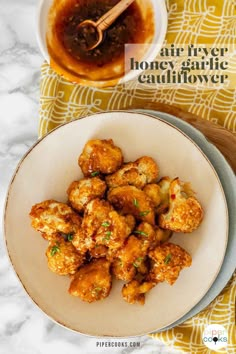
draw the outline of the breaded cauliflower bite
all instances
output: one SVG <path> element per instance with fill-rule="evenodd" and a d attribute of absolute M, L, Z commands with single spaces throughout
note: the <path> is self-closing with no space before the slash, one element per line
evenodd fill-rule
<path fill-rule="evenodd" d="M 51 271 L 60 275 L 74 274 L 77 270 L 83 263 L 84 259 L 83 255 L 78 253 L 70 241 L 65 241 L 62 237 L 58 238 L 50 242 L 46 254 L 48 261 L 48 266 Z"/>
<path fill-rule="evenodd" d="M 113 139 L 105 140 L 101 140 L 95 139 L 97 140 L 92 140 L 88 141 L 84 147 L 82 154 L 80 156 L 78 161 L 84 176 L 89 177 L 93 177 L 100 174 L 111 174 L 117 171 L 121 166 L 123 162 L 123 156 L 122 152 L 120 148 L 114 145 Z"/>
<path fill-rule="evenodd" d="M 151 183 L 155 182 L 158 176 L 158 172 L 159 170 L 157 165 L 151 157 L 145 156 L 138 159 L 134 162 L 127 163 L 120 169 L 112 175 L 106 177 L 106 181 L 109 188 L 114 188 L 119 186 L 132 185 L 138 188 L 142 189 L 147 183 Z"/>
<path fill-rule="evenodd" d="M 66 234 L 73 234 L 77 232 L 81 225 L 81 217 L 74 212 L 71 207 L 66 204 L 58 202 L 54 200 L 48 200 L 41 203 L 34 205 L 31 210 L 30 214 L 31 220 L 31 224 L 33 228 L 42 233 L 49 235 L 59 232 Z"/>
<path fill-rule="evenodd" d="M 148 196 L 152 202 L 155 208 L 155 209 L 160 205 L 161 201 L 160 189 L 159 185 L 150 183 L 152 184 L 150 184 L 146 185 L 143 190 Z"/>
<path fill-rule="evenodd" d="M 106 183 L 99 178 L 97 177 L 93 177 L 95 178 L 86 178 L 79 180 L 81 181 L 76 181 L 72 182 L 67 191 L 68 197 L 69 202 L 72 207 L 79 212 L 83 212 L 85 208 L 86 205 L 92 200 L 96 198 L 101 198 L 104 196 L 107 186 L 106 188 Z"/>
<path fill-rule="evenodd" d="M 118 249 L 124 245 L 125 239 L 129 236 L 132 231 L 131 227 L 133 226 L 132 217 L 125 217 L 118 214 L 108 202 L 104 200 L 94 199 L 86 207 L 81 229 L 75 236 L 72 242 L 75 247 L 79 250 L 86 248 L 91 251 L 95 246 L 102 245 L 107 247 L 110 249 Z"/>
<path fill-rule="evenodd" d="M 168 229 L 177 232 L 190 233 L 198 228 L 203 218 L 203 210 L 198 200 L 193 196 L 191 192 L 191 196 L 189 196 L 189 185 L 186 193 L 185 184 L 180 182 L 181 181 L 177 178 L 171 182 L 169 190 L 169 208 L 167 212 L 159 216 L 159 225 L 164 229 Z"/>
<path fill-rule="evenodd" d="M 165 281 L 171 285 L 173 285 L 177 279 L 182 269 L 186 267 L 191 267 L 192 259 L 188 252 L 179 246 L 174 244 L 169 243 L 165 243 L 160 246 L 158 246 L 153 250 L 149 251 L 149 256 L 153 261 L 152 267 L 150 272 L 148 276 L 148 280 L 156 283 Z"/>
<path fill-rule="evenodd" d="M 133 186 L 124 186 L 118 187 L 113 189 L 109 191 L 108 196 L 109 201 L 116 209 L 120 210 L 122 214 L 132 214 L 136 219 L 141 221 L 145 221 L 153 225 L 155 224 L 155 214 L 153 205 L 149 197 L 141 190 Z"/>
<path fill-rule="evenodd" d="M 119 258 L 117 258 L 113 260 L 111 268 L 112 273 L 116 278 L 117 279 L 125 281 L 130 281 L 134 278 L 136 274 L 136 270 L 132 263 L 126 263 L 122 262 Z"/>
<path fill-rule="evenodd" d="M 78 251 L 83 252 L 88 250 L 92 250 L 96 245 L 96 240 L 95 238 L 97 231 L 106 220 L 108 216 L 109 212 L 113 211 L 113 208 L 110 203 L 104 200 L 95 199 L 90 202 L 86 206 L 82 223 L 80 230 L 76 233 L 72 241 L 73 245 Z"/>
<path fill-rule="evenodd" d="M 122 248 L 118 250 L 116 254 L 116 258 L 113 262 L 112 267 L 112 271 L 116 278 L 121 280 L 128 281 L 132 280 L 136 274 L 138 269 L 141 265 L 146 256 L 147 248 L 144 242 L 133 235 L 128 237 L 128 238 L 125 244 Z"/>
<path fill-rule="evenodd" d="M 124 285 L 122 289 L 122 293 L 123 299 L 127 302 L 131 304 L 135 304 L 137 303 L 143 305 L 144 305 L 145 301 L 145 294 L 149 291 L 154 287 L 154 284 L 150 282 L 145 282 L 141 283 L 137 280 L 133 280 L 128 283 Z"/>
<path fill-rule="evenodd" d="M 139 224 L 139 226 L 135 229 L 134 233 L 138 239 L 139 238 L 143 243 L 143 247 L 145 247 L 146 251 L 149 249 L 155 248 L 158 244 L 159 246 L 159 240 L 157 236 L 158 228 L 155 226 L 151 225 L 146 222 L 143 222 Z"/>
<path fill-rule="evenodd" d="M 91 303 L 105 298 L 109 295 L 111 288 L 112 284 L 112 280 L 110 272 L 110 262 L 103 258 L 99 258 L 101 259 L 96 259 L 80 268 L 75 275 L 70 285 L 69 289 L 69 293 L 74 296 L 80 297 L 84 301 Z"/>
<path fill-rule="evenodd" d="M 170 239 L 173 233 L 171 230 L 166 230 L 159 228 L 161 227 L 151 225 L 145 222 L 143 222 L 139 224 L 139 226 L 135 229 L 134 233 L 140 240 L 141 238 L 147 250 L 150 250 L 154 248 L 160 244 L 165 242 Z"/>

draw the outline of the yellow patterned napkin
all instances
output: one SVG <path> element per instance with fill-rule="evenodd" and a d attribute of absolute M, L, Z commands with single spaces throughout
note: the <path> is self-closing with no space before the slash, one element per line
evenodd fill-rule
<path fill-rule="evenodd" d="M 73 84 L 60 77 L 45 63 L 42 67 L 41 83 L 40 120 L 39 135 L 42 136 L 54 128 L 61 124 L 86 115 L 109 110 L 126 109 L 145 107 L 145 104 L 159 102 L 175 106 L 219 124 L 236 133 L 236 90 L 223 89 L 219 90 L 211 89 L 205 90 L 197 88 L 190 90 L 183 89 L 163 88 L 156 90 L 128 89 L 121 85 L 115 87 L 103 89 L 97 89 L 90 87 L 85 87 Z M 166 44 L 195 44 L 199 43 L 212 44 L 221 47 L 229 45 L 236 47 L 236 0 L 167 0 L 167 6 L 169 14 L 168 25 L 168 33 L 166 39 Z M 226 288 L 206 309 L 183 324 L 174 328 L 151 336 L 177 349 L 192 354 L 208 354 L 213 352 L 202 343 L 202 333 L 207 324 L 222 324 L 228 331 L 229 339 L 227 349 L 219 352 L 224 353 L 236 353 L 235 318 L 236 273 Z"/>
<path fill-rule="evenodd" d="M 176 349 L 191 354 L 207 354 L 214 353 L 203 344 L 202 337 L 205 329 L 208 325 L 217 324 L 222 325 L 228 332 L 228 342 L 227 349 L 223 349 L 216 351 L 219 353 L 236 354 L 236 336 L 235 315 L 236 307 L 235 309 L 236 287 L 236 272 L 230 282 L 211 304 L 198 314 L 180 325 L 175 327 L 172 329 L 155 334 L 151 334 L 151 337 L 155 338 Z"/>

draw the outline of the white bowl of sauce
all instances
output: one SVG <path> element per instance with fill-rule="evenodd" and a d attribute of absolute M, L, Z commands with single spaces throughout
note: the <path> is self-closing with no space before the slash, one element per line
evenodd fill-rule
<path fill-rule="evenodd" d="M 83 20 L 88 19 L 97 20 L 120 0 L 41 0 L 38 10 L 38 21 L 37 36 L 40 48 L 46 60 L 57 73 L 63 76 L 70 81 L 88 86 L 101 87 L 113 86 L 131 80 L 138 74 L 137 71 L 125 71 L 125 44 L 137 44 L 134 46 L 128 46 L 129 56 L 133 56 L 140 60 L 151 61 L 155 59 L 164 41 L 167 29 L 167 12 L 164 0 L 136 0 L 110 27 L 106 32 L 102 43 L 96 48 L 90 51 L 85 50 L 82 42 L 78 35 L 78 31 L 77 27 Z"/>

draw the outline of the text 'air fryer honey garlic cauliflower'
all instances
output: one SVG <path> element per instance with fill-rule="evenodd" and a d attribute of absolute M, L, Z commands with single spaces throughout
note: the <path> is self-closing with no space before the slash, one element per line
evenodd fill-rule
<path fill-rule="evenodd" d="M 88 141 L 78 159 L 84 178 L 71 182 L 67 189 L 68 203 L 63 203 L 53 200 L 47 200 L 34 205 L 30 212 L 31 224 L 34 229 L 40 232 L 43 238 L 49 242 L 46 253 L 49 270 L 60 275 L 69 275 L 71 279 L 69 293 L 89 303 L 106 298 L 110 293 L 112 285 L 112 277 L 125 282 L 122 291 L 123 299 L 131 304 L 145 304 L 145 294 L 154 287 L 164 281 L 171 285 L 177 280 L 181 271 L 185 268 L 191 266 L 192 259 L 188 252 L 179 246 L 168 241 L 174 232 L 190 233 L 198 228 L 203 219 L 203 210 L 189 184 L 167 176 L 157 180 L 160 173 L 159 168 L 155 160 L 148 156 L 139 157 L 136 161 L 124 163 L 123 154 L 120 148 L 115 145 L 112 139 L 106 140 L 96 140 Z"/>

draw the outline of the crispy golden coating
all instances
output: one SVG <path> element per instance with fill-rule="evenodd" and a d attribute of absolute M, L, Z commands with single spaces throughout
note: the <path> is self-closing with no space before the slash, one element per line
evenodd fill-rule
<path fill-rule="evenodd" d="M 132 230 L 129 225 L 126 221 L 126 217 L 120 215 L 115 211 L 111 211 L 108 216 L 107 220 L 101 226 L 98 230 L 96 236 L 96 241 L 98 244 L 102 244 L 106 245 L 110 249 L 116 250 L 123 246 L 124 243 L 126 239 L 130 234 Z"/>
<path fill-rule="evenodd" d="M 130 235 L 125 244 L 121 249 L 117 250 L 116 257 L 117 257 L 114 261 L 112 267 L 112 271 L 116 278 L 121 280 L 128 281 L 133 279 L 136 274 L 137 270 L 141 265 L 146 256 L 147 248 L 143 240 L 139 239 L 133 235 Z"/>
<path fill-rule="evenodd" d="M 110 174 L 116 172 L 121 166 L 123 162 L 123 157 L 122 152 L 120 148 L 114 145 L 113 139 L 105 140 L 96 140 L 92 140 L 88 141 L 84 147 L 82 154 L 80 156 L 78 161 L 83 173 L 87 177 L 92 177 L 99 174 Z"/>
<path fill-rule="evenodd" d="M 48 200 L 41 203 L 34 205 L 31 210 L 30 214 L 32 227 L 37 230 L 48 235 L 59 232 L 66 234 L 73 234 L 77 232 L 81 225 L 81 217 L 74 212 L 67 204 L 62 203 L 52 200 Z"/>
<path fill-rule="evenodd" d="M 149 251 L 149 256 L 154 262 L 152 265 L 151 270 L 148 276 L 148 280 L 152 282 L 156 282 L 156 283 L 165 281 L 171 285 L 174 284 L 178 277 L 181 270 L 186 267 L 190 267 L 192 262 L 191 256 L 184 249 L 177 245 L 169 243 L 165 243 L 160 246 L 158 246 L 153 250 Z"/>
<path fill-rule="evenodd" d="M 86 252 L 87 250 L 91 250 L 95 247 L 96 243 L 96 239 L 95 238 L 97 231 L 106 220 L 108 215 L 110 211 L 114 211 L 112 207 L 108 202 L 104 200 L 95 199 L 87 204 L 82 222 L 81 228 L 75 235 L 72 241 L 73 244 L 76 249 L 81 252 Z"/>
<path fill-rule="evenodd" d="M 74 274 L 77 270 L 82 264 L 84 260 L 84 256 L 78 253 L 70 241 L 65 241 L 62 237 L 58 237 L 58 239 L 50 242 L 46 254 L 48 261 L 48 266 L 51 271 L 60 275 Z"/>
<path fill-rule="evenodd" d="M 68 197 L 69 202 L 71 206 L 79 212 L 83 212 L 87 203 L 96 198 L 103 198 L 104 195 L 106 190 L 106 183 L 99 178 L 97 177 L 93 177 L 95 178 L 86 178 L 82 179 L 79 181 L 74 181 L 69 187 L 67 191 Z"/>
<path fill-rule="evenodd" d="M 62 239 L 66 241 L 70 241 L 71 242 L 74 237 L 74 234 L 70 233 L 67 234 L 60 232 L 56 233 L 50 234 L 41 233 L 42 237 L 46 240 L 51 242 L 52 241 L 58 241 L 62 240 Z"/>
<path fill-rule="evenodd" d="M 143 190 L 148 196 L 152 202 L 155 208 L 156 208 L 160 205 L 161 201 L 161 197 L 160 186 L 156 184 L 147 184 L 144 188 Z"/>
<path fill-rule="evenodd" d="M 122 291 L 122 295 L 125 301 L 126 301 L 131 304 L 135 304 L 137 303 L 143 305 L 144 305 L 145 301 L 145 294 L 153 288 L 154 284 L 150 282 L 145 282 L 141 283 L 136 280 L 133 280 L 123 286 Z"/>
<path fill-rule="evenodd" d="M 167 242 L 171 237 L 173 235 L 173 231 L 169 230 L 161 229 L 159 226 L 156 231 L 156 236 L 157 240 L 161 243 Z"/>
<path fill-rule="evenodd" d="M 82 300 L 90 303 L 96 301 L 106 298 L 109 294 L 111 289 L 112 284 L 112 280 L 110 272 L 110 262 L 104 258 L 100 258 L 92 261 L 91 263 L 87 264 L 79 269 L 75 275 L 70 285 L 69 289 L 69 293 L 74 296 L 80 297 Z"/>
<path fill-rule="evenodd" d="M 157 235 L 158 231 L 158 228 L 155 226 L 151 225 L 146 222 L 143 222 L 139 224 L 139 226 L 135 229 L 134 233 L 138 239 L 142 240 L 143 246 L 141 247 L 147 251 L 150 249 L 155 248 L 158 244 L 159 246 L 159 240 Z"/>
<path fill-rule="evenodd" d="M 132 235 L 130 236 L 129 236 L 123 248 L 119 249 L 117 252 L 118 257 L 120 258 L 123 263 L 130 263 L 134 265 L 135 263 L 138 264 L 138 262 L 142 261 L 143 259 L 146 255 L 147 248 L 145 244 L 142 239 L 140 239 L 133 235 Z"/>
<path fill-rule="evenodd" d="M 125 281 L 130 281 L 134 278 L 136 274 L 136 270 L 132 263 L 126 263 L 122 262 L 119 258 L 117 258 L 113 260 L 111 268 L 112 273 L 116 278 L 117 279 Z"/>
<path fill-rule="evenodd" d="M 190 233 L 197 229 L 201 222 L 203 218 L 203 210 L 200 204 L 196 198 L 187 194 L 184 188 L 185 185 L 181 183 L 179 179 L 177 178 L 171 182 L 169 192 L 169 209 L 166 213 L 159 215 L 159 225 L 164 229 L 168 229 L 173 231 L 178 232 Z"/>
<path fill-rule="evenodd" d="M 106 177 L 106 181 L 109 188 L 114 188 L 119 186 L 132 185 L 138 188 L 142 189 L 147 183 L 151 183 L 155 182 L 158 176 L 158 167 L 154 160 L 151 157 L 145 156 L 138 159 L 134 162 L 127 163 L 120 169 L 112 175 Z"/>
<path fill-rule="evenodd" d="M 124 214 L 131 214 L 138 220 L 147 222 L 154 225 L 155 223 L 155 214 L 153 205 L 149 197 L 141 190 L 133 186 L 124 186 L 111 189 L 108 194 L 108 199 L 113 206 L 119 210 Z"/>
<path fill-rule="evenodd" d="M 104 200 L 95 199 L 88 203 L 86 207 L 81 229 L 77 233 L 72 241 L 74 246 L 79 250 L 83 252 L 85 249 L 90 250 L 96 246 L 94 245 L 103 245 L 109 247 L 109 249 L 117 249 L 123 246 L 125 239 L 129 236 L 132 231 L 133 219 L 129 216 L 128 218 L 123 216 L 119 215 L 108 202 Z"/>
<path fill-rule="evenodd" d="M 47 233 L 41 233 L 41 235 L 45 240 L 50 241 L 57 241 L 59 237 L 59 241 L 60 240 L 63 234 L 59 233 L 45 234 Z"/>
<path fill-rule="evenodd" d="M 106 246 L 100 245 L 95 245 L 95 247 L 94 248 L 90 250 L 90 254 L 92 258 L 102 258 L 106 257 L 108 252 L 108 248 Z"/>

